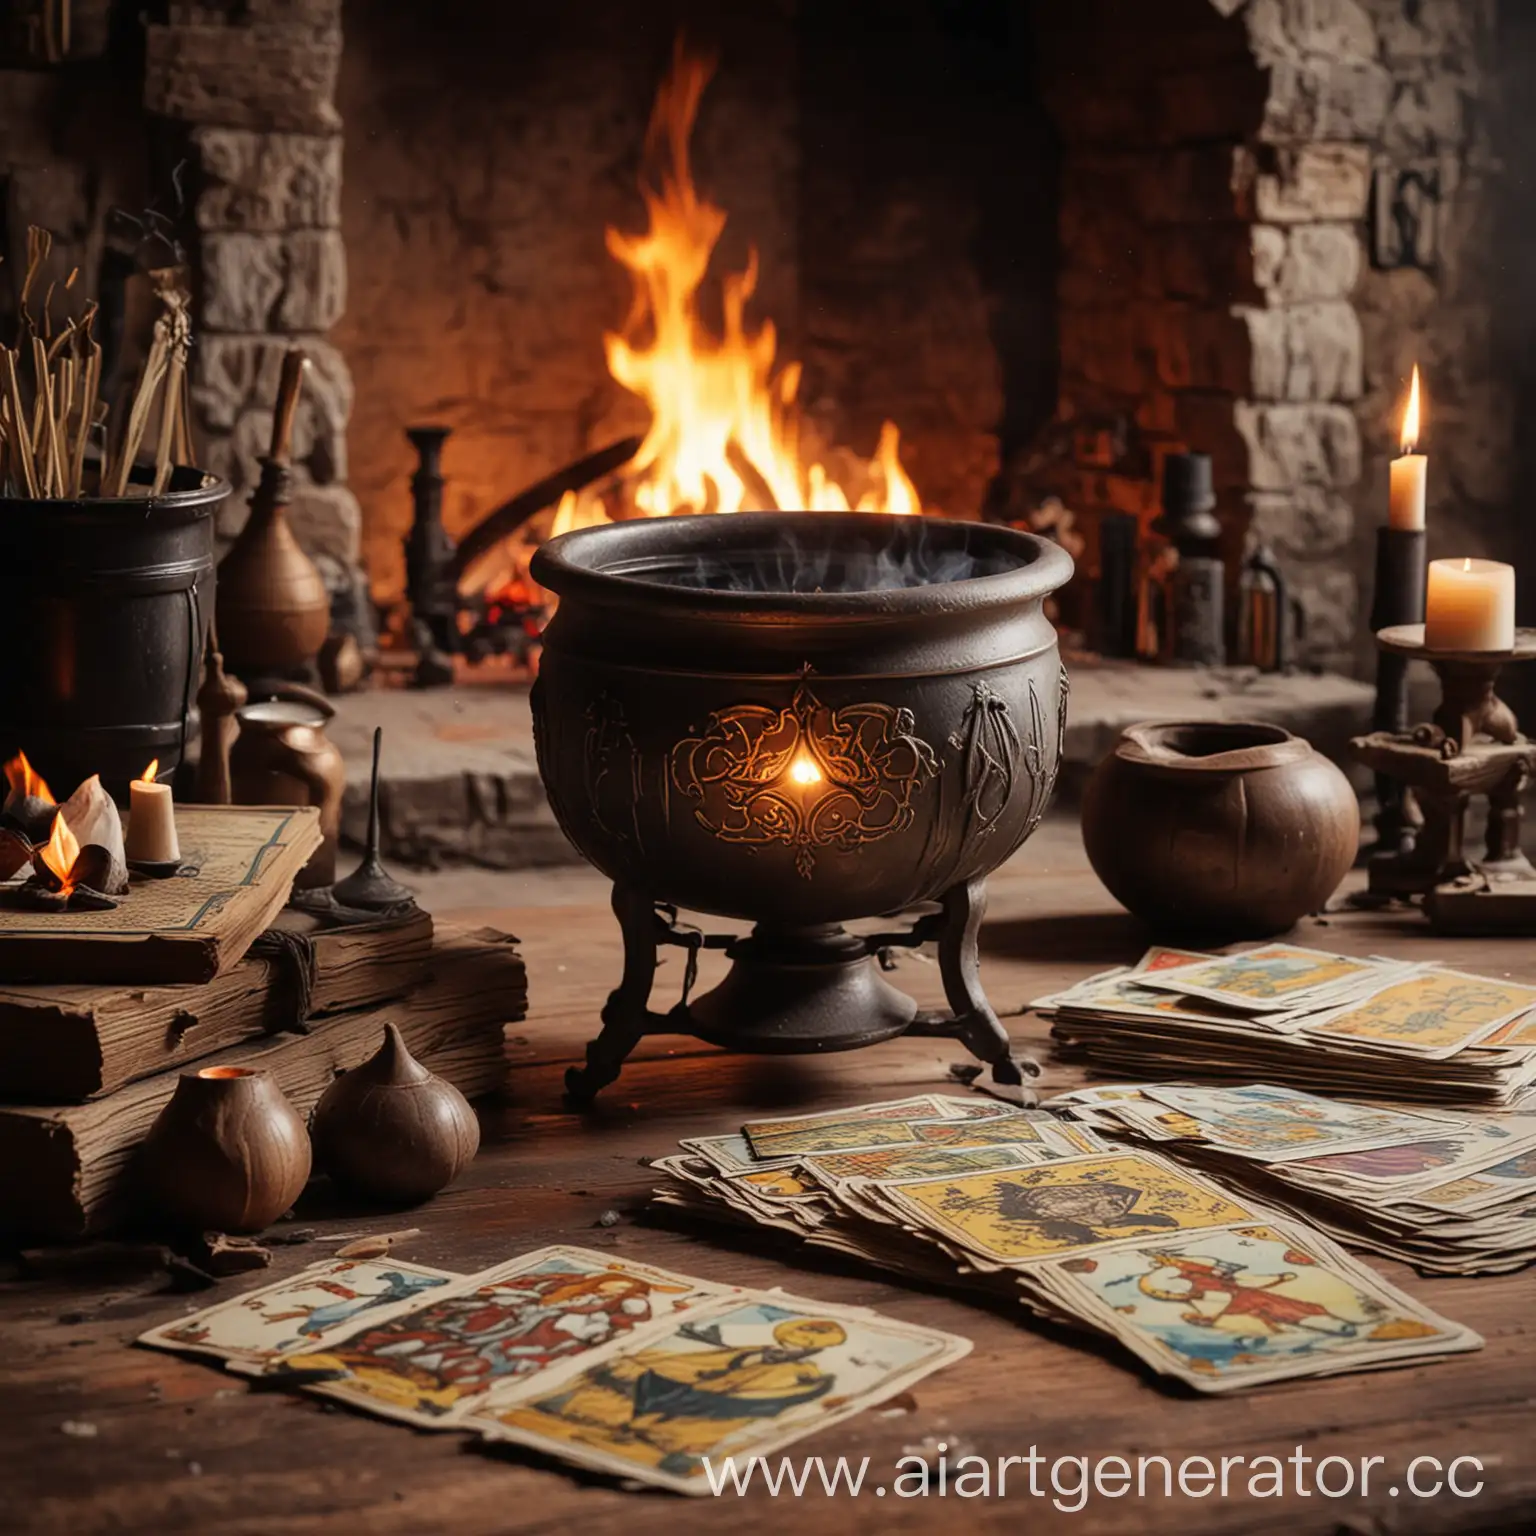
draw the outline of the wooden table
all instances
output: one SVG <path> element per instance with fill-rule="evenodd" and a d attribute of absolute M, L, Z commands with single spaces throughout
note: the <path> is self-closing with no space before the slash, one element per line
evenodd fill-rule
<path fill-rule="evenodd" d="M 893 1480 L 904 1448 L 944 1441 L 948 1455 L 1086 1457 L 1281 1456 L 1378 1458 L 1370 1496 L 1250 1498 L 1239 1466 L 1228 1497 L 1165 1497 L 1158 1472 L 1144 1498 L 1091 1496 L 1080 1514 L 1054 1508 L 1048 1462 L 1038 1474 L 1044 1497 L 1030 1496 L 1026 1466 L 1012 1468 L 1007 1498 L 769 1497 L 760 1490 L 725 1503 L 625 1492 L 534 1463 L 482 1453 L 458 1435 L 427 1435 L 298 1397 L 260 1392 L 208 1365 L 129 1347 L 136 1334 L 210 1299 L 31 1280 L 0 1286 L 0 1529 L 82 1533 L 216 1531 L 222 1536 L 580 1531 L 589 1536 L 714 1529 L 823 1531 L 963 1529 L 1094 1532 L 1426 1532 L 1536 1529 L 1536 1465 L 1531 1454 L 1536 1370 L 1533 1276 L 1427 1280 L 1392 1262 L 1371 1260 L 1408 1291 L 1487 1336 L 1482 1352 L 1422 1367 L 1279 1386 L 1225 1400 L 1195 1398 L 1156 1384 L 1126 1355 L 946 1296 L 924 1294 L 771 1239 L 753 1242 L 657 1224 L 642 1214 L 653 1179 L 642 1159 L 669 1151 L 681 1136 L 733 1127 L 755 1111 L 828 1107 L 942 1087 L 956 1046 L 916 1040 L 818 1060 L 733 1059 L 688 1041 L 652 1041 L 585 1119 L 561 1109 L 560 1076 L 588 1036 L 619 961 L 616 933 L 605 907 L 593 905 L 479 912 L 523 938 L 533 999 L 529 1019 L 512 1030 L 509 1102 L 488 1114 L 485 1150 L 462 1184 L 407 1219 L 424 1230 L 399 1251 L 406 1258 L 468 1272 L 553 1240 L 587 1244 L 723 1281 L 784 1288 L 954 1330 L 975 1340 L 971 1357 L 917 1387 L 915 1409 L 898 1417 L 867 1412 L 796 1449 L 871 1460 L 870 1483 Z M 992 917 L 984 933 L 984 980 L 1000 1010 L 1139 953 L 1143 937 L 1057 838 L 1026 854 L 995 881 Z M 1350 915 L 1302 924 L 1300 941 L 1353 952 L 1430 956 L 1475 970 L 1536 981 L 1536 953 L 1521 941 L 1437 940 L 1416 918 Z M 1484 1488 L 1476 1497 L 1411 1497 L 1401 1476 L 1415 1456 L 1480 1458 Z M 322 1212 L 303 1218 L 321 1232 L 390 1230 L 399 1216 L 359 1219 Z M 282 1249 L 253 1285 L 295 1270 L 331 1250 L 315 1244 Z M 928 1002 L 938 1002 L 936 967 L 904 960 L 900 982 Z M 1077 1081 L 1077 1073 L 1052 1064 L 1043 1085 L 1056 1091 Z M 1017 1036 L 1044 1049 L 1038 1020 L 1014 1020 Z M 676 989 L 681 962 L 664 967 L 658 988 Z"/>

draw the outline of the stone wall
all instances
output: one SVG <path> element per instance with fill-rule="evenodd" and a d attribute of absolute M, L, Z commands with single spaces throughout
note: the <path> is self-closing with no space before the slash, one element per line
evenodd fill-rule
<path fill-rule="evenodd" d="M 430 7 L 350 5 L 338 97 L 347 126 L 347 174 L 341 200 L 352 296 L 335 336 L 360 382 L 351 436 L 352 481 L 364 503 L 369 575 L 378 596 L 397 596 L 403 584 L 401 542 L 411 522 L 409 425 L 437 422 L 454 429 L 445 452 L 445 523 L 455 535 L 518 490 L 583 453 L 645 426 L 646 412 L 606 372 L 601 337 L 622 323 L 630 300 L 629 280 L 604 247 L 605 226 L 637 231 L 645 221 L 638 185 L 645 124 L 679 30 L 722 62 L 704 97 L 695 145 L 696 180 L 730 215 L 716 265 L 739 270 L 755 244 L 762 274 L 752 313 L 777 321 L 784 355 L 797 337 L 796 105 L 792 7 L 777 0 L 732 9 L 676 0 L 641 6 L 610 0 L 549 7 L 488 6 L 477 0 L 442 0 Z"/>
<path fill-rule="evenodd" d="M 1493 0 L 1161 0 L 1086 0 L 1044 19 L 1048 95 L 1064 139 L 1060 296 L 1061 400 L 1043 474 L 1073 509 L 1155 513 L 1159 464 L 1170 447 L 1210 451 L 1215 461 L 1229 561 L 1235 565 L 1251 536 L 1267 540 L 1281 557 L 1306 615 L 1305 658 L 1334 667 L 1369 665 L 1361 603 L 1368 600 L 1373 530 L 1385 516 L 1387 461 L 1396 448 L 1398 405 L 1414 360 L 1423 366 L 1431 397 L 1431 547 L 1480 551 L 1503 506 L 1508 410 L 1490 348 L 1493 316 L 1486 62 L 1493 35 Z"/>
<path fill-rule="evenodd" d="M 198 317 L 192 388 L 194 429 L 206 466 L 228 476 L 235 489 L 221 520 L 221 535 L 231 538 L 243 523 L 270 437 L 280 361 L 289 345 L 302 345 L 313 361 L 294 426 L 292 524 L 334 586 L 348 582 L 360 559 L 361 510 L 348 484 L 347 430 L 354 391 L 348 365 L 326 334 L 344 312 L 347 296 L 346 257 L 341 230 L 341 122 L 332 100 L 341 51 L 340 0 L 223 0 L 223 4 L 170 5 L 164 22 L 145 28 L 144 101 L 167 145 L 183 158 Z"/>

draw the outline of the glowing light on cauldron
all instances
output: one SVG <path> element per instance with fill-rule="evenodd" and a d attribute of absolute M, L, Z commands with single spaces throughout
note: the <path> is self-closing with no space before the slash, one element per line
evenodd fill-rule
<path fill-rule="evenodd" d="M 72 872 L 80 853 L 80 844 L 68 825 L 62 810 L 54 816 L 49 841 L 40 852 L 43 862 L 60 883 L 62 894 L 68 894 L 73 888 Z"/>
<path fill-rule="evenodd" d="M 788 774 L 792 782 L 803 787 L 807 787 L 821 782 L 823 776 L 816 762 L 805 754 L 800 754 L 793 759 L 789 767 Z"/>

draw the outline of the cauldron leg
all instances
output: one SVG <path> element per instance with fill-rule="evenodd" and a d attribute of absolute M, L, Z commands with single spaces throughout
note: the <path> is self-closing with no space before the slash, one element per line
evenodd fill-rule
<path fill-rule="evenodd" d="M 1040 1067 L 1031 1057 L 1015 1057 L 1007 1032 L 991 1006 L 981 985 L 977 937 L 986 911 L 985 880 L 978 878 L 951 889 L 942 897 L 943 919 L 938 938 L 939 966 L 947 1000 L 954 1020 L 943 1032 L 957 1037 L 978 1059 L 991 1064 L 994 1083 L 1019 1090 L 1019 1099 L 1030 1106 L 1037 1101 L 1034 1094 L 1024 1089 L 1025 1080 L 1039 1075 Z"/>
<path fill-rule="evenodd" d="M 607 999 L 601 1013 L 602 1028 L 598 1036 L 587 1044 L 585 1066 L 568 1068 L 565 1079 L 566 1097 L 576 1107 L 588 1107 L 600 1090 L 618 1078 L 624 1061 L 649 1029 L 648 1003 L 658 962 L 655 904 L 649 895 L 633 887 L 615 883 L 610 903 L 621 928 L 624 945 L 624 966 L 620 982 Z"/>

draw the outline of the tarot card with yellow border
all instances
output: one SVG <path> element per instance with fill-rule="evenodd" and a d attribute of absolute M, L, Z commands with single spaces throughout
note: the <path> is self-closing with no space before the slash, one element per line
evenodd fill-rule
<path fill-rule="evenodd" d="M 954 1242 L 981 1258 L 1012 1265 L 1162 1233 L 1205 1229 L 1255 1219 L 1256 1207 L 1231 1196 L 1215 1184 L 1150 1152 L 1087 1157 L 1024 1168 L 882 1187 L 883 1199 L 908 1221 Z"/>
<path fill-rule="evenodd" d="M 1288 1010 L 1304 1001 L 1319 1000 L 1354 983 L 1362 983 L 1384 970 L 1383 964 L 1292 945 L 1272 944 L 1202 964 L 1140 973 L 1140 982 L 1148 988 L 1204 999 L 1251 1013 Z"/>
<path fill-rule="evenodd" d="M 551 1377 L 497 1391 L 468 1422 L 489 1439 L 510 1441 L 571 1463 L 691 1494 L 710 1494 L 709 1472 L 733 1456 L 740 1466 L 751 1456 L 769 1453 L 884 1401 L 970 1351 L 969 1340 L 858 1309 L 838 1307 L 775 1291 L 742 1293 L 626 1339 Z"/>
<path fill-rule="evenodd" d="M 1536 988 L 1450 970 L 1432 969 L 1407 977 L 1366 998 L 1306 1024 L 1304 1032 L 1309 1037 L 1333 1041 L 1354 1041 L 1380 1049 L 1400 1051 L 1429 1059 L 1444 1059 L 1483 1041 L 1536 1008 Z"/>

